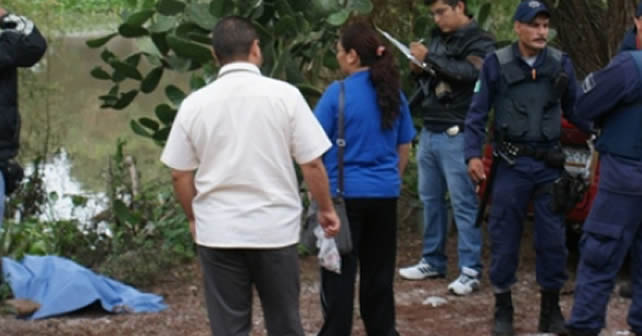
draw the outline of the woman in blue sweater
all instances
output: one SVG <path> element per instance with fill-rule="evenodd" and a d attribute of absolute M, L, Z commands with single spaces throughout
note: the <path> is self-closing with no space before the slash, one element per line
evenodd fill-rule
<path fill-rule="evenodd" d="M 368 335 L 389 336 L 396 335 L 393 287 L 396 253 L 397 203 L 401 186 L 401 177 L 408 160 L 410 145 L 415 133 L 406 98 L 400 90 L 400 73 L 393 60 L 392 53 L 385 47 L 372 27 L 365 23 L 352 23 L 343 28 L 337 46 L 337 60 L 343 73 L 347 75 L 343 82 L 345 95 L 344 112 L 345 147 L 344 162 L 344 194 L 354 248 L 351 253 L 342 256 L 341 275 L 322 269 L 321 278 L 321 300 L 325 321 L 319 335 L 346 336 L 351 335 L 356 268 L 360 266 L 360 305 L 361 315 Z M 315 114 L 334 145 L 324 156 L 324 163 L 328 172 L 332 192 L 335 197 L 338 184 L 337 121 L 341 83 L 335 82 L 326 89 L 315 109 Z"/>

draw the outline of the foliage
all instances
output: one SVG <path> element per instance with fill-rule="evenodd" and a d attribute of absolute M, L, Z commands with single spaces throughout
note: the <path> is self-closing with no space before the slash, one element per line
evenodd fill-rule
<path fill-rule="evenodd" d="M 286 80 L 296 85 L 310 98 L 318 97 L 321 93 L 317 84 L 328 82 L 324 75 L 336 70 L 337 66 L 332 47 L 336 39 L 336 28 L 348 20 L 352 14 L 367 14 L 373 9 L 370 0 L 314 0 L 307 3 L 296 0 L 269 0 L 263 1 L 249 0 L 196 2 L 175 0 L 160 0 L 156 1 L 138 1 L 136 10 L 126 15 L 117 32 L 86 42 L 91 48 L 100 48 L 115 36 L 144 39 L 154 46 L 151 51 L 140 51 L 120 58 L 106 48 L 101 57 L 110 68 L 97 67 L 90 73 L 97 79 L 110 81 L 115 84 L 108 93 L 100 97 L 103 108 L 124 109 L 141 93 L 145 94 L 156 90 L 165 70 L 191 73 L 190 91 L 204 86 L 214 75 L 216 70 L 211 54 L 209 33 L 218 20 L 225 15 L 236 14 L 251 18 L 258 27 L 265 61 L 262 70 L 268 76 Z M 180 103 L 187 94 L 176 86 L 170 85 L 164 88 L 168 102 L 157 105 L 154 118 L 141 118 L 132 122 L 131 126 L 135 133 L 151 138 L 161 145 L 165 140 Z M 135 88 L 127 90 L 122 89 L 124 81 L 136 82 Z M 143 61 L 153 69 L 144 74 L 141 70 Z"/>
<path fill-rule="evenodd" d="M 153 278 L 149 274 L 154 274 L 182 261 L 194 257 L 194 248 L 186 217 L 173 197 L 171 186 L 163 181 L 149 184 L 140 190 L 141 186 L 137 185 L 138 175 L 133 158 L 125 154 L 125 141 L 118 141 L 116 153 L 112 156 L 108 177 L 110 207 L 101 219 L 106 219 L 111 235 L 108 247 L 109 254 L 103 261 L 98 270 L 122 280 L 137 284 L 146 284 Z"/>

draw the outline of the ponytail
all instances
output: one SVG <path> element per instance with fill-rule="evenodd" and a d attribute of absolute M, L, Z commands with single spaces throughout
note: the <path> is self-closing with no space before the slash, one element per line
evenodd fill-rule
<path fill-rule="evenodd" d="M 376 92 L 378 105 L 381 111 L 382 129 L 387 130 L 393 128 L 396 120 L 400 113 L 401 98 L 400 93 L 400 74 L 392 55 L 388 48 L 380 40 L 378 33 L 368 24 L 364 22 L 351 23 L 343 29 L 341 35 L 341 44 L 346 51 L 354 49 L 360 58 L 362 66 L 367 66 L 370 68 L 371 80 Z"/>

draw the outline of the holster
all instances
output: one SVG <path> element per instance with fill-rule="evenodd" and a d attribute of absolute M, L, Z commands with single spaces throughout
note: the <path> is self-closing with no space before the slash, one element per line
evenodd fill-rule
<path fill-rule="evenodd" d="M 552 191 L 552 209 L 555 213 L 564 214 L 570 211 L 582 200 L 587 189 L 587 184 L 581 177 L 577 176 L 574 177 L 564 170 L 559 178 L 553 182 Z"/>

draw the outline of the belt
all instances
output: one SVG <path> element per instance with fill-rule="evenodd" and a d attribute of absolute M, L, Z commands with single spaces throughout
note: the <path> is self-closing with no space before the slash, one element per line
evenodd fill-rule
<path fill-rule="evenodd" d="M 510 154 L 514 156 L 528 156 L 536 159 L 537 160 L 544 160 L 549 153 L 554 152 L 560 152 L 561 150 L 559 146 L 543 147 L 537 147 L 532 145 L 516 143 L 508 142 L 504 142 L 504 149 Z"/>
<path fill-rule="evenodd" d="M 515 157 L 525 157 L 523 156 L 531 157 L 539 161 L 545 162 L 549 167 L 556 168 L 563 168 L 565 163 L 565 155 L 560 146 L 544 147 L 533 147 L 532 145 L 520 144 L 516 144 L 508 142 L 504 142 L 503 149 L 508 155 Z"/>

